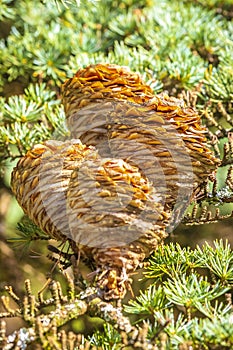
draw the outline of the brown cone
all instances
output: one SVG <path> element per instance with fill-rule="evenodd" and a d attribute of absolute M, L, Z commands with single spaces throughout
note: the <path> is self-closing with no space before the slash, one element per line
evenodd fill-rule
<path fill-rule="evenodd" d="M 194 110 L 186 107 L 182 101 L 163 94 L 155 96 L 151 88 L 142 81 L 140 75 L 130 72 L 127 68 L 106 64 L 97 64 L 79 70 L 73 78 L 67 80 L 63 87 L 63 102 L 71 135 L 74 140 L 62 142 L 49 141 L 42 145 L 37 145 L 20 160 L 12 174 L 12 189 L 25 212 L 39 227 L 51 237 L 60 240 L 69 238 L 74 251 L 86 255 L 92 261 L 96 271 L 96 282 L 104 299 L 123 298 L 129 274 L 157 247 L 158 243 L 166 237 L 166 229 L 173 219 L 174 223 L 172 227 L 180 221 L 182 214 L 198 188 L 215 170 L 219 162 L 208 148 L 205 135 L 206 129 L 200 123 L 200 118 Z"/>

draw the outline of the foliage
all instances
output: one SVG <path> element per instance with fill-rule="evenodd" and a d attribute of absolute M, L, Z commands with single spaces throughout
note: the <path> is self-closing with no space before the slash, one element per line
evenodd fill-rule
<path fill-rule="evenodd" d="M 43 349 L 74 349 L 82 346 L 86 349 L 121 349 L 123 345 L 141 349 L 177 349 L 183 346 L 201 349 L 231 349 L 233 345 L 232 328 L 232 322 L 233 318 L 231 294 L 233 290 L 233 254 L 229 244 L 221 241 L 214 241 L 214 248 L 207 244 L 192 250 L 172 244 L 161 247 L 151 258 L 146 273 L 146 278 L 153 278 L 152 283 L 134 299 L 130 300 L 124 307 L 125 317 L 120 306 L 115 307 L 110 303 L 101 301 L 95 293 L 94 288 L 87 287 L 82 292 L 78 292 L 72 280 L 67 276 L 66 291 L 63 293 L 59 282 L 49 279 L 45 287 L 36 296 L 32 292 L 29 279 L 25 283 L 25 294 L 22 301 L 9 286 L 5 288 L 9 296 L 2 296 L 2 302 L 6 311 L 0 316 L 18 316 L 24 319 L 27 326 L 9 336 L 2 337 L 2 345 L 7 349 L 15 348 L 21 344 L 21 348 L 37 343 L 42 344 Z M 96 315 L 104 321 L 102 330 L 97 330 L 90 336 L 86 336 L 74 334 L 65 337 L 66 332 L 62 326 L 73 319 L 79 319 L 83 314 Z M 13 310 L 10 306 L 10 298 L 16 302 L 17 306 Z M 135 326 L 129 322 L 133 316 Z M 2 334 L 5 334 L 4 324 L 2 324 Z M 163 267 L 169 262 L 167 269 Z M 44 294 L 48 288 L 49 294 Z"/>
<path fill-rule="evenodd" d="M 66 78 L 72 76 L 79 68 L 92 63 L 107 62 L 128 66 L 135 71 L 139 71 L 156 93 L 166 89 L 171 95 L 183 98 L 187 103 L 198 110 L 203 122 L 208 128 L 208 142 L 221 162 L 216 178 L 203 185 L 195 203 L 191 204 L 183 220 L 185 225 L 198 225 L 218 222 L 232 217 L 233 189 L 233 33 L 233 8 L 231 0 L 172 0 L 157 0 L 137 1 L 133 0 L 79 1 L 0 0 L 0 72 L 0 162 L 4 178 L 0 181 L 5 191 L 8 187 L 6 176 L 14 161 L 24 154 L 35 144 L 51 138 L 62 139 L 68 135 L 63 108 L 60 103 L 60 87 Z M 3 349 L 25 348 L 29 343 L 45 349 L 118 349 L 125 348 L 152 349 L 228 349 L 233 348 L 232 327 L 232 311 L 233 253 L 229 244 L 219 240 L 193 249 L 175 244 L 161 246 L 150 259 L 145 274 L 145 284 L 149 285 L 127 304 L 122 312 L 121 306 L 101 301 L 85 279 L 81 278 L 78 271 L 75 285 L 69 278 L 61 285 L 50 278 L 44 289 L 35 296 L 31 290 L 30 283 L 26 281 L 24 297 L 15 293 L 10 286 L 7 290 L 8 296 L 4 295 L 2 299 L 4 309 L 2 317 L 18 316 L 26 322 L 24 327 L 6 337 L 4 321 L 1 328 L 0 339 Z M 47 239 L 43 233 L 27 221 L 19 224 L 20 236 L 13 242 L 18 244 Z M 72 321 L 77 320 L 77 324 L 82 324 L 82 315 L 100 317 L 99 330 L 76 332 L 72 326 Z M 50 258 L 57 264 L 66 267 L 71 260 L 69 247 L 55 248 L 49 247 L 57 258 Z"/>

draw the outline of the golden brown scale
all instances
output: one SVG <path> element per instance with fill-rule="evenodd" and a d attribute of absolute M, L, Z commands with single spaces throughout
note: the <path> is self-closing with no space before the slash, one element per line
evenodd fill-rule
<path fill-rule="evenodd" d="M 78 167 L 83 159 L 94 158 L 98 157 L 96 150 L 92 147 L 87 147 L 78 140 L 62 142 L 53 140 L 45 142 L 43 145 L 35 145 L 32 150 L 28 151 L 24 157 L 20 159 L 17 165 L 12 172 L 12 177 L 11 186 L 17 200 L 29 218 L 51 237 L 59 240 L 63 240 L 70 236 L 70 232 L 68 218 L 66 212 L 66 193 L 68 189 L 71 175 L 74 169 Z"/>
<path fill-rule="evenodd" d="M 127 163 L 120 159 L 104 159 L 98 164 L 87 162 L 81 168 L 81 177 L 80 169 L 73 171 L 67 196 L 70 210 L 68 212 L 72 240 L 75 242 L 74 250 L 80 249 L 80 245 L 91 248 L 90 253 L 98 272 L 98 284 L 104 291 L 104 299 L 123 297 L 125 291 L 124 287 L 128 274 L 136 269 L 140 262 L 156 248 L 160 240 L 166 237 L 165 226 L 168 220 L 168 215 L 161 204 L 155 200 L 156 196 L 156 190 L 148 180 L 142 176 L 138 168 Z M 95 187 L 99 190 L 92 200 L 88 201 L 89 193 L 95 191 Z M 115 282 L 112 281 L 115 275 Z"/>
<path fill-rule="evenodd" d="M 12 189 L 25 212 L 38 226 L 50 236 L 58 240 L 70 239 L 75 252 L 88 256 L 95 268 L 96 282 L 103 299 L 123 298 L 128 282 L 128 277 L 167 235 L 166 229 L 172 222 L 179 222 L 182 213 L 200 186 L 215 170 L 219 163 L 207 146 L 205 135 L 206 129 L 201 125 L 199 116 L 196 111 L 185 106 L 182 100 L 170 97 L 166 94 L 154 95 L 152 89 L 142 81 L 141 77 L 127 68 L 108 64 L 97 64 L 79 70 L 74 77 L 66 81 L 62 90 L 64 107 L 72 140 L 63 142 L 49 141 L 42 145 L 37 145 L 20 160 L 12 174 Z"/>

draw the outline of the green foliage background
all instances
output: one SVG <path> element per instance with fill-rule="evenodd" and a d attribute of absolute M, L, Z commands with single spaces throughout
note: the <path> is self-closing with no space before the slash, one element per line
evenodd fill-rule
<path fill-rule="evenodd" d="M 30 250 L 25 249 L 32 236 L 42 239 L 46 238 L 26 221 L 19 228 L 21 233 L 16 242 L 25 244 L 13 249 L 5 240 L 15 236 L 16 224 L 22 217 L 22 212 L 12 196 L 9 187 L 10 173 L 18 158 L 35 144 L 53 137 L 62 137 L 67 134 L 64 111 L 60 101 L 60 87 L 66 78 L 72 76 L 78 69 L 91 63 L 106 62 L 129 66 L 132 70 L 140 72 L 156 93 L 167 89 L 170 95 L 181 97 L 197 108 L 209 130 L 208 140 L 214 151 L 224 162 L 218 173 L 218 183 L 208 189 L 205 203 L 198 203 L 198 216 L 190 209 L 183 223 L 199 225 L 189 226 L 181 224 L 171 236 L 170 241 L 180 242 L 181 246 L 171 243 L 158 250 L 150 260 L 145 279 L 140 284 L 135 277 L 134 289 L 137 296 L 124 308 L 130 320 L 137 323 L 136 329 L 141 331 L 141 342 L 137 339 L 133 342 L 133 334 L 125 343 L 126 348 L 171 349 L 233 349 L 232 325 L 233 319 L 231 298 L 233 275 L 233 253 L 229 245 L 217 240 L 213 246 L 213 239 L 227 238 L 232 244 L 232 183 L 230 170 L 233 163 L 233 54 L 233 1 L 209 0 L 156 0 L 136 1 L 132 0 L 80 1 L 58 1 L 0 0 L 0 154 L 1 168 L 0 191 L 0 219 L 1 277 L 0 286 L 2 290 L 5 284 L 12 284 L 19 296 L 23 295 L 23 282 L 25 278 L 32 278 L 34 293 L 44 285 L 47 273 L 61 281 L 64 290 L 66 283 L 57 268 L 51 273 L 51 263 L 47 258 L 47 241 L 32 242 Z M 123 347 L 124 335 L 105 318 L 91 318 L 87 315 L 83 317 L 71 317 L 63 329 L 86 335 L 76 340 L 78 348 L 82 348 L 119 349 Z M 63 349 L 59 326 L 52 346 L 45 331 L 44 339 L 37 339 L 37 345 L 47 349 Z M 31 314 L 30 320 L 23 317 L 21 307 L 21 326 L 33 325 L 35 320 Z M 8 319 L 8 332 L 13 333 L 19 318 Z M 197 243 L 201 244 L 206 240 L 210 243 L 201 248 L 192 249 Z M 202 213 L 206 211 L 213 211 L 212 220 Z M 220 215 L 216 216 L 216 208 L 220 209 Z M 42 312 L 39 306 L 37 312 Z"/>

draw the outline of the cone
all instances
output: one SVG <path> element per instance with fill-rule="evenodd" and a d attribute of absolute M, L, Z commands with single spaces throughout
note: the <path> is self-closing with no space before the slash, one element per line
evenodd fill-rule
<path fill-rule="evenodd" d="M 90 260 L 95 269 L 96 281 L 100 294 L 105 299 L 123 298 L 128 282 L 128 277 L 158 245 L 167 236 L 168 226 L 172 229 L 181 219 L 183 213 L 199 188 L 216 169 L 219 163 L 208 147 L 205 135 L 207 130 L 201 125 L 200 118 L 196 111 L 185 106 L 182 100 L 176 99 L 164 94 L 155 96 L 150 86 L 144 83 L 138 74 L 130 72 L 128 68 L 105 64 L 97 64 L 78 71 L 74 77 L 66 81 L 62 90 L 64 107 L 72 140 L 63 142 L 49 141 L 41 145 L 37 145 L 20 160 L 12 174 L 12 189 L 25 212 L 39 227 L 51 237 L 62 241 L 69 239 L 74 251 Z"/>

